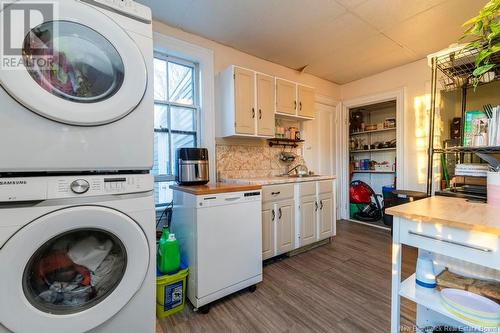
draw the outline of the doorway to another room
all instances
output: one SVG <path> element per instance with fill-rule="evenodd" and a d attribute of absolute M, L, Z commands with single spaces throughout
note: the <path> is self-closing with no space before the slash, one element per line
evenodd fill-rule
<path fill-rule="evenodd" d="M 401 91 L 345 102 L 343 108 L 344 125 L 342 130 L 343 134 L 342 157 L 343 170 L 340 176 L 342 217 L 350 221 L 390 230 L 392 225 L 392 218 L 384 215 L 384 206 L 398 199 L 392 191 L 404 188 L 403 181 L 403 112 L 404 91 Z"/>

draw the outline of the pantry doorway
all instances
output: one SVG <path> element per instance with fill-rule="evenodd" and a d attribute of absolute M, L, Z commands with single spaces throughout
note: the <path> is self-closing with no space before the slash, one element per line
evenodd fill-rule
<path fill-rule="evenodd" d="M 391 193 L 392 189 L 405 189 L 404 142 L 404 109 L 405 93 L 404 88 L 395 91 L 343 101 L 341 119 L 339 132 L 341 144 L 340 161 L 343 167 L 339 170 L 340 204 L 341 217 L 352 222 L 360 223 L 384 229 L 390 229 L 389 225 L 385 224 L 381 214 L 384 203 L 384 194 Z M 350 196 L 350 186 L 354 180 L 355 192 L 364 194 L 351 201 Z M 366 189 L 373 189 L 372 193 Z"/>

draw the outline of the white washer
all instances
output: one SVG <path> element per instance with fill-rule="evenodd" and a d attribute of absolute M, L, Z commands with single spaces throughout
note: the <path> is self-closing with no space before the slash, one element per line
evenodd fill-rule
<path fill-rule="evenodd" d="M 39 21 L 33 20 L 28 28 L 17 20 L 11 27 L 11 46 L 20 64 L 15 70 L 4 68 L 0 69 L 0 125 L 0 150 L 4 157 L 0 166 L 0 172 L 72 171 L 149 170 L 153 163 L 153 50 L 151 12 L 149 8 L 130 0 L 53 0 L 53 18 L 49 15 Z M 19 0 L 7 6 L 0 16 L 0 28 L 9 17 L 13 20 L 21 9 L 34 7 L 33 0 Z M 32 17 L 36 18 L 44 16 L 33 9 Z"/>
<path fill-rule="evenodd" d="M 0 178 L 0 333 L 49 332 L 53 333 L 82 332 L 102 333 L 115 332 L 132 332 L 151 333 L 155 331 L 155 249 L 156 243 L 154 205 L 152 193 L 153 181 L 151 175 L 137 175 Z"/>

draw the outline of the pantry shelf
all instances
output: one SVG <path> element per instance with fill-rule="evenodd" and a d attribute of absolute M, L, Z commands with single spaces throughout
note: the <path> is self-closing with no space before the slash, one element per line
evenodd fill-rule
<path fill-rule="evenodd" d="M 392 147 L 394 148 L 383 148 L 377 149 L 359 150 L 351 150 L 350 153 L 366 153 L 375 152 L 388 151 L 392 151 L 396 150 L 396 147 Z"/>
<path fill-rule="evenodd" d="M 372 170 L 354 170 L 353 173 L 364 173 L 381 174 L 393 174 L 397 172 L 393 171 L 389 171 L 373 170 Z"/>
<path fill-rule="evenodd" d="M 395 128 L 383 128 L 385 129 L 380 129 L 376 130 L 366 131 L 354 132 L 350 133 L 350 136 L 360 135 L 367 134 L 383 132 L 390 131 L 394 131 L 397 129 Z"/>

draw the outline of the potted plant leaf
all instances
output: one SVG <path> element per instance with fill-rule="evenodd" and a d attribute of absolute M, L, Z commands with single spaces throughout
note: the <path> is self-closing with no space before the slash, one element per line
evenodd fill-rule
<path fill-rule="evenodd" d="M 475 68 L 472 74 L 472 82 L 475 88 L 482 79 L 489 81 L 494 80 L 495 69 L 499 64 L 499 58 L 497 53 L 500 51 L 500 0 L 490 0 L 480 11 L 478 15 L 470 19 L 463 24 L 467 28 L 461 39 L 468 37 L 474 39 L 467 44 L 467 48 L 476 50 L 477 54 L 475 60 Z M 485 74 L 489 77 L 484 78 Z"/>

